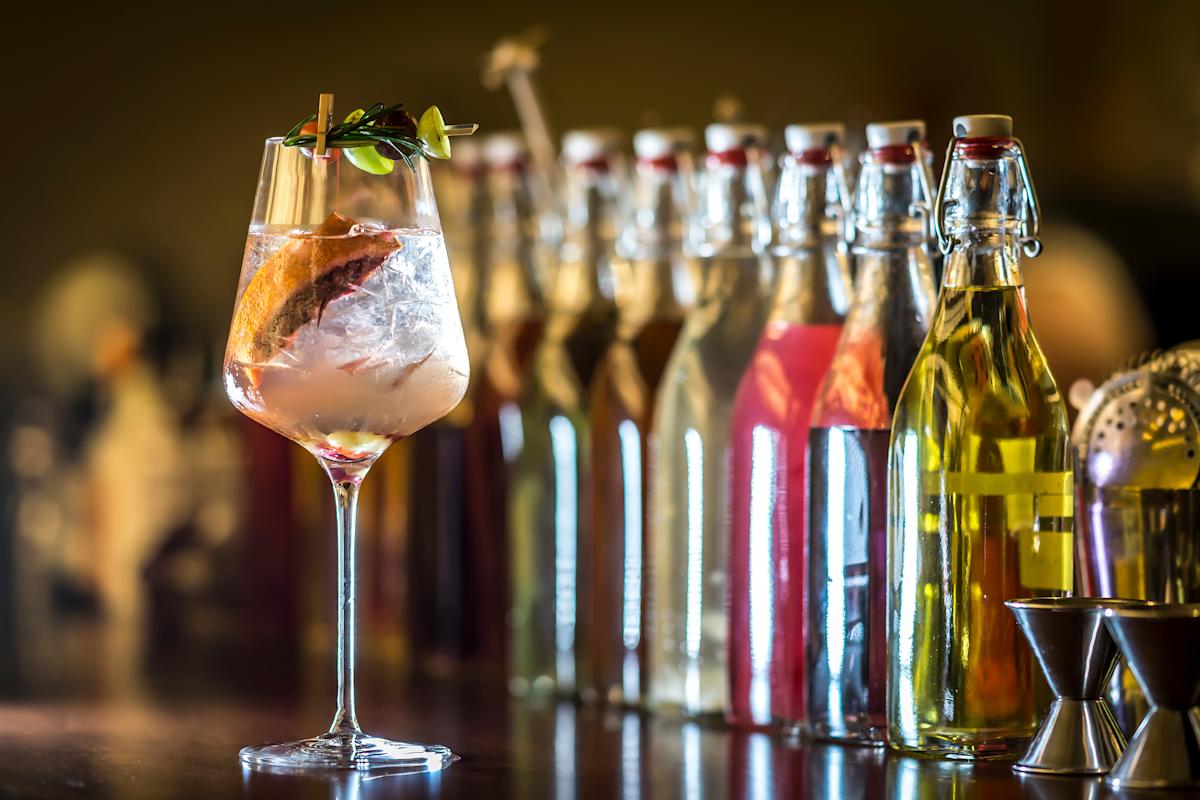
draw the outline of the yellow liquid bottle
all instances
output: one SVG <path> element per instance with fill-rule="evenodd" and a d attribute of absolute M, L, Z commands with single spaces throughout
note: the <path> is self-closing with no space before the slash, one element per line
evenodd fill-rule
<path fill-rule="evenodd" d="M 891 439 L 888 536 L 888 611 L 889 621 L 888 720 L 890 744 L 897 749 L 965 758 L 1018 757 L 1035 730 L 1045 704 L 1042 678 L 1004 600 L 1066 594 L 1072 589 L 1072 459 L 1065 406 L 1030 327 L 1021 277 L 1021 249 L 1036 255 L 1037 204 L 1020 143 L 1011 137 L 1011 118 L 978 116 L 957 118 L 934 216 L 943 248 L 948 250 L 942 291 L 929 334 L 897 403 Z"/>

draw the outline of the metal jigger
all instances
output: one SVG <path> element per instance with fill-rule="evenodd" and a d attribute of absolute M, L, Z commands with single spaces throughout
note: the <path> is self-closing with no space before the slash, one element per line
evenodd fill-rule
<path fill-rule="evenodd" d="M 1151 705 L 1150 711 L 1140 725 L 1124 754 L 1113 768 L 1107 780 L 1111 787 L 1119 789 L 1185 788 L 1200 787 L 1200 697 L 1200 604 L 1150 604 L 1139 607 L 1116 607 L 1106 610 L 1106 624 Z"/>
<path fill-rule="evenodd" d="M 1125 739 L 1103 695 L 1118 658 L 1118 649 L 1104 626 L 1105 608 L 1126 606 L 1126 601 L 1090 598 L 1036 598 L 1006 602 L 1024 633 L 1056 697 L 1047 715 L 1025 753 L 1013 768 L 1020 771 L 1045 774 L 1101 774 L 1109 771 L 1125 747 Z"/>

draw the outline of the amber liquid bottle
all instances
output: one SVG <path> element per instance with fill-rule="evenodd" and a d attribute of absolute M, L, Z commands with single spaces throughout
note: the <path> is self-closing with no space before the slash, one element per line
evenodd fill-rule
<path fill-rule="evenodd" d="M 646 663 L 644 583 L 647 469 L 647 440 L 656 389 L 674 345 L 692 294 L 692 267 L 682 248 L 691 171 L 686 149 L 692 139 L 688 130 L 648 130 L 637 133 L 634 140 L 637 162 L 633 196 L 633 214 L 623 236 L 623 251 L 629 260 L 617 260 L 616 291 L 618 314 L 617 336 L 598 367 L 590 390 L 591 466 L 591 506 L 590 596 L 583 612 L 591 616 L 587 640 L 579 643 L 580 694 L 585 698 L 637 705 L 641 701 Z"/>
<path fill-rule="evenodd" d="M 519 398 L 522 448 L 512 465 L 509 490 L 510 570 L 510 691 L 519 696 L 576 693 L 576 642 L 587 637 L 580 629 L 588 620 L 579 614 L 580 601 L 587 596 L 587 570 L 581 567 L 581 557 L 590 551 L 590 519 L 587 509 L 587 474 L 589 462 L 588 390 L 597 365 L 614 338 L 617 313 L 613 293 L 618 198 L 622 187 L 620 160 L 612 155 L 618 137 L 601 131 L 575 131 L 564 137 L 567 203 L 564 239 L 555 275 L 545 336 L 534 354 L 529 378 Z"/>
<path fill-rule="evenodd" d="M 1031 328 L 1021 276 L 1022 257 L 1037 254 L 1037 204 L 1021 144 L 1012 137 L 1012 119 L 998 116 L 958 117 L 932 219 L 947 256 L 942 291 L 928 334 L 895 408 L 889 459 L 888 576 L 888 741 L 898 749 L 965 759 L 1020 756 L 1036 728 L 1048 697 L 1030 650 L 1003 601 L 1017 598 L 1067 594 L 1072 588 L 1073 473 L 1065 406 Z"/>

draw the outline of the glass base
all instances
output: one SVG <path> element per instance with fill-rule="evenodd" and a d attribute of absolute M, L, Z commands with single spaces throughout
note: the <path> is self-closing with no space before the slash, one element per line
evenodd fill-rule
<path fill-rule="evenodd" d="M 893 728 L 888 741 L 891 748 L 912 756 L 969 761 L 1004 760 L 1016 760 L 1024 754 L 1032 738 L 1032 733 L 1014 732 L 1010 729 L 960 729 L 945 727 L 935 728 L 931 726 L 921 729 L 915 736 L 905 739 Z"/>
<path fill-rule="evenodd" d="M 882 748 L 887 746 L 886 724 L 872 724 L 868 721 L 850 720 L 840 725 L 831 724 L 830 719 L 810 721 L 808 725 L 808 735 L 815 740 L 830 743 Z"/>
<path fill-rule="evenodd" d="M 450 750 L 443 746 L 398 742 L 359 733 L 330 733 L 300 741 L 242 748 L 239 755 L 242 764 L 252 768 L 299 770 L 343 769 L 363 771 L 386 770 L 390 773 L 421 773 L 441 770 L 450 764 L 454 757 Z"/>

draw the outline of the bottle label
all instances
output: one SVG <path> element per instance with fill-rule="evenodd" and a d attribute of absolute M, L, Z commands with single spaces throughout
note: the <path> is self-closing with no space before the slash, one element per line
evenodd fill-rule
<path fill-rule="evenodd" d="M 979 501 L 983 498 L 1003 498 L 1006 523 L 1004 527 L 1016 539 L 1020 585 L 1029 589 L 1070 592 L 1073 587 L 1073 536 L 1069 524 L 1061 521 L 1073 517 L 1073 474 L 1069 472 L 933 472 L 925 473 L 926 496 L 960 497 L 965 500 L 965 518 L 969 531 L 981 531 L 985 525 Z M 1056 530 L 1065 525 L 1068 530 Z"/>

